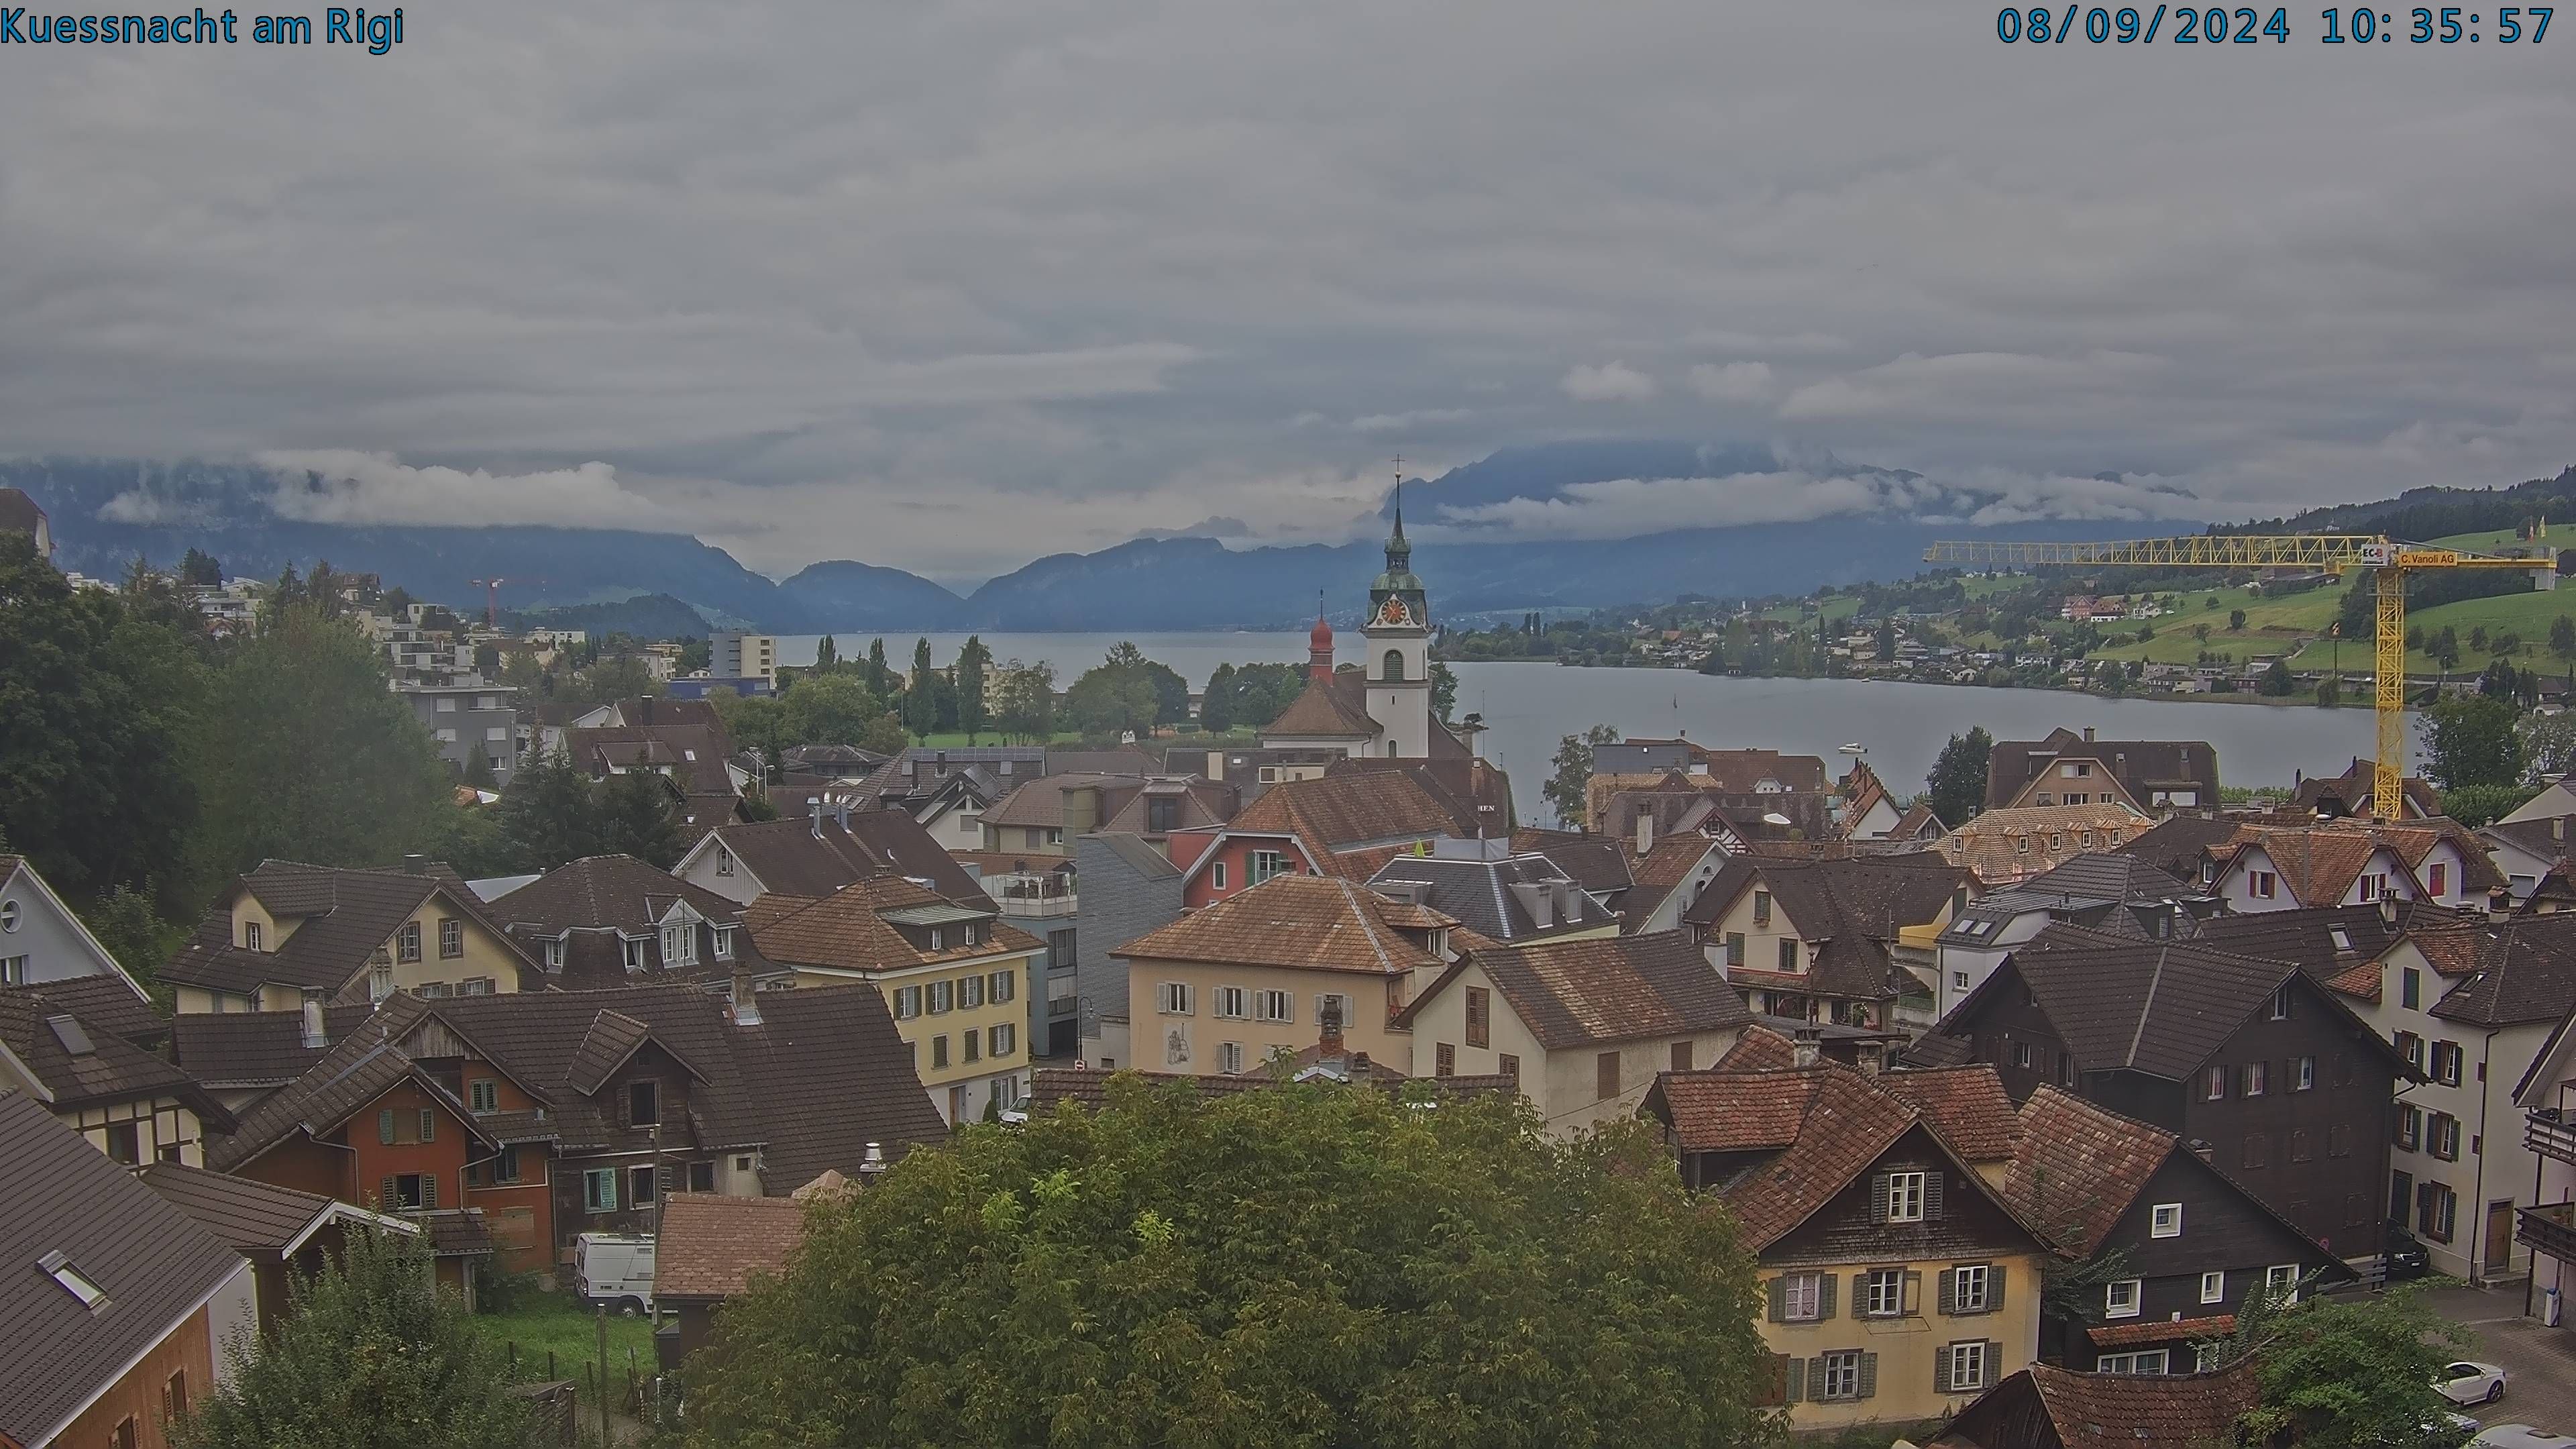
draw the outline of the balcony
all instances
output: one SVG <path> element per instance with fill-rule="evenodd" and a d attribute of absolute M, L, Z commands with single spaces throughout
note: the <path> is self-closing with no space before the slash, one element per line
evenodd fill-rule
<path fill-rule="evenodd" d="M 984 877 L 982 883 L 986 894 L 994 900 L 1005 917 L 1038 918 L 1070 916 L 1078 909 L 1078 894 L 1066 876 L 1059 872 L 1027 872 Z"/>
<path fill-rule="evenodd" d="M 2565 1108 L 2534 1108 L 2527 1112 L 2525 1145 L 2532 1152 L 2570 1164 L 2576 1164 L 2576 1122 Z"/>
<path fill-rule="evenodd" d="M 2553 1257 L 2564 1263 L 2576 1263 L 2576 1202 L 2520 1208 L 2516 1239 L 2536 1252 Z"/>

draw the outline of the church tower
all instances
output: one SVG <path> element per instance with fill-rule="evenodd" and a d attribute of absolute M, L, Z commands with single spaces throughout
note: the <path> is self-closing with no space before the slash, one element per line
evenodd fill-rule
<path fill-rule="evenodd" d="M 1404 758 L 1427 758 L 1431 731 L 1430 630 L 1424 585 L 1410 570 L 1410 545 L 1403 532 L 1401 513 L 1401 478 L 1398 474 L 1393 531 L 1385 545 L 1386 570 L 1372 583 L 1368 620 L 1364 628 L 1366 709 L 1381 731 L 1380 754 Z"/>

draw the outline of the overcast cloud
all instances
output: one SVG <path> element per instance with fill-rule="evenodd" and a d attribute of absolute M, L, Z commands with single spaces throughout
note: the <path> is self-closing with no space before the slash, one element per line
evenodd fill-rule
<path fill-rule="evenodd" d="M 1991 9 L 1944 3 L 1122 3 L 718 6 L 627 2 L 415 7 L 399 51 L 9 47 L 0 65 L 0 452 L 269 457 L 337 480 L 278 496 L 307 518 L 576 522 L 698 531 L 767 571 L 848 556 L 957 579 L 1156 531 L 1207 530 L 1239 542 L 1343 538 L 1376 503 L 1396 450 L 1419 476 L 1516 444 L 1595 433 L 1745 443 L 1911 471 L 1989 497 L 1983 516 L 2242 517 L 2428 483 L 2505 484 L 2576 462 L 2576 173 L 2565 47 L 2321 46 L 2312 6 L 2285 47 L 1999 46 Z M 1445 521 L 1461 530 L 1584 534 L 1889 506 L 1884 489 L 1795 471 L 1726 480 L 1622 480 L 1543 505 Z"/>

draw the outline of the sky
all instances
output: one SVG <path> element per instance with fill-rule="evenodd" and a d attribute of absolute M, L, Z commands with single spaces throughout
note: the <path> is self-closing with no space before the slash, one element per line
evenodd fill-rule
<path fill-rule="evenodd" d="M 568 3 L 410 6 L 401 47 L 0 48 L 0 454 L 252 458 L 332 480 L 277 506 L 350 521 L 583 523 L 698 533 L 769 573 L 845 556 L 960 581 L 1159 530 L 1291 543 L 1359 536 L 1395 470 L 1426 477 L 1513 445 L 1600 435 L 1770 447 L 1785 465 L 1741 478 L 1621 479 L 1529 507 L 1414 524 L 1548 536 L 1894 507 L 1819 459 L 1910 470 L 1986 500 L 1989 517 L 2251 517 L 2431 483 L 2502 486 L 2576 463 L 2576 91 L 2564 83 L 2576 16 L 2539 46 L 2322 45 L 2316 9 L 2294 12 L 2286 46 L 2000 45 L 1993 9 L 1936 0 L 1723 4 L 1216 0 L 726 6 Z"/>

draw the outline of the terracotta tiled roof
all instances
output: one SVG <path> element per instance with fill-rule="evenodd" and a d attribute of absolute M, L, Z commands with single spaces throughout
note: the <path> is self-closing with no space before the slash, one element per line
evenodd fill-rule
<path fill-rule="evenodd" d="M 1790 1038 L 1758 1023 L 1747 1028 L 1733 1047 L 1714 1064 L 1714 1070 L 1722 1072 L 1785 1071 L 1795 1066 L 1795 1047 Z"/>
<path fill-rule="evenodd" d="M 1787 1074 L 1763 1073 L 1754 1077 L 1810 1077 L 1814 1078 L 1795 1140 L 1722 1194 L 1744 1230 L 1746 1246 L 1757 1252 L 1786 1235 L 1846 1187 L 1920 1124 L 1916 1111 L 1896 1098 L 1876 1090 L 1848 1068 L 1808 1068 Z"/>
<path fill-rule="evenodd" d="M 1954 829 L 1938 845 L 1945 858 L 1974 872 L 1981 881 L 1996 885 L 2021 880 L 2092 851 L 2118 851 L 2149 828 L 2150 821 L 2117 803 L 1993 809 Z"/>
<path fill-rule="evenodd" d="M 1740 994 L 1712 969 L 1685 932 L 1669 931 L 1643 935 L 1534 942 L 1516 947 L 1480 948 L 1456 964 L 1399 1015 L 1398 1023 L 1408 1023 L 1472 962 L 1491 978 L 1516 1016 L 1549 1051 L 1653 1037 L 1685 1036 L 1743 1027 L 1751 1021 Z"/>
<path fill-rule="evenodd" d="M 2326 978 L 2323 984 L 2342 994 L 2376 1004 L 2382 997 L 2382 970 L 2379 962 L 2366 960 L 2357 962 Z"/>
<path fill-rule="evenodd" d="M 745 1291 L 754 1273 L 780 1276 L 803 1235 L 805 1204 L 790 1197 L 757 1198 L 703 1193 L 675 1193 L 662 1202 L 655 1266 L 655 1296 L 683 1300 L 719 1300 Z"/>
<path fill-rule="evenodd" d="M 1040 943 L 1027 933 L 996 919 L 997 909 L 978 892 L 976 935 L 973 943 L 945 944 L 937 951 L 914 943 L 884 917 L 888 911 L 947 904 L 938 893 L 902 878 L 881 877 L 850 884 L 822 898 L 766 894 L 745 912 L 745 923 L 763 957 L 779 964 L 861 972 L 885 972 L 941 962 L 1038 949 Z"/>
<path fill-rule="evenodd" d="M 2173 1133 L 2111 1112 L 2050 1085 L 2041 1085 L 2022 1106 L 2018 1139 L 2003 1191 L 2018 1212 L 2060 1248 L 2081 1258 L 2097 1252 L 2141 1190 L 2178 1144 Z"/>
<path fill-rule="evenodd" d="M 1980 1431 L 1970 1442 L 1987 1449 L 2112 1449 L 2198 1449 L 2235 1442 L 2237 1420 L 2260 1402 L 2259 1379 L 2250 1359 L 2215 1373 L 2188 1375 L 2119 1375 L 2078 1373 L 2046 1364 L 2035 1364 L 1991 1390 L 1954 1419 L 1954 1428 Z M 2036 1396 L 2047 1420 L 2048 1438 L 2035 1437 L 2029 1426 L 1998 1432 L 1984 1430 L 1979 1406 L 2017 1394 Z"/>
<path fill-rule="evenodd" d="M 1391 903 L 1349 880 L 1284 874 L 1202 908 L 1111 950 L 1113 958 L 1171 960 L 1352 972 L 1391 977 L 1441 963 L 1404 933 L 1385 913 Z"/>
<path fill-rule="evenodd" d="M 1307 738 L 1373 738 L 1380 732 L 1376 721 L 1354 707 L 1332 681 L 1311 677 L 1304 688 L 1282 713 L 1259 732 L 1265 737 L 1273 736 Z"/>
<path fill-rule="evenodd" d="M 1281 1086 L 1281 1079 L 1260 1071 L 1230 1076 L 1195 1076 L 1079 1066 L 1039 1068 L 1033 1074 L 1029 1111 L 1042 1115 L 1069 1101 L 1097 1111 L 1110 1103 L 1118 1091 L 1133 1087 L 1185 1088 L 1206 1099 Z M 1370 1063 L 1366 1076 L 1376 1086 L 1412 1091 L 1428 1089 L 1445 1096 L 1471 1096 L 1518 1092 L 1518 1079 L 1501 1075 L 1454 1076 L 1445 1078 L 1413 1078 L 1381 1063 Z M 1312 1067 L 1315 1050 L 1298 1054 L 1297 1062 Z M 1340 1059 L 1347 1072 L 1351 1058 Z"/>
<path fill-rule="evenodd" d="M 1660 1074 L 1654 1091 L 1660 1094 L 1678 1148 L 1688 1152 L 1784 1149 L 1797 1140 L 1812 1104 L 1834 1072 L 1826 1068 L 1748 1070 L 1723 1067 L 1705 1072 L 1669 1072 Z"/>
<path fill-rule="evenodd" d="M 1239 832 L 1295 835 L 1328 871 L 1332 854 L 1363 846 L 1410 843 L 1449 835 L 1454 825 L 1452 815 L 1407 772 L 1331 776 L 1285 782 L 1271 788 L 1236 815 L 1229 828 Z"/>
<path fill-rule="evenodd" d="M 2450 842 L 2460 858 L 2458 890 L 2477 893 L 2506 883 L 2474 836 L 2447 819 L 2411 821 L 2401 825 L 2383 825 L 2356 819 L 2293 827 L 2242 825 L 2229 843 L 2211 849 L 2231 859 L 2249 846 L 2259 846 L 2299 903 L 2327 907 L 2343 901 L 2378 850 L 2384 848 L 2417 876 L 2433 848 Z"/>
<path fill-rule="evenodd" d="M 2203 1341 L 2224 1337 L 2234 1332 L 2236 1320 L 2232 1313 L 2204 1317 L 2100 1325 L 2087 1328 L 2088 1337 L 2098 1347 L 2118 1347 L 2132 1345 Z"/>
<path fill-rule="evenodd" d="M 1973 1162 L 1998 1161 L 2013 1157 L 2021 1130 L 2014 1108 L 1994 1068 L 1986 1063 L 1938 1069 L 1886 1072 L 1876 1079 L 1878 1087 L 1911 1103 L 1962 1160 Z"/>

